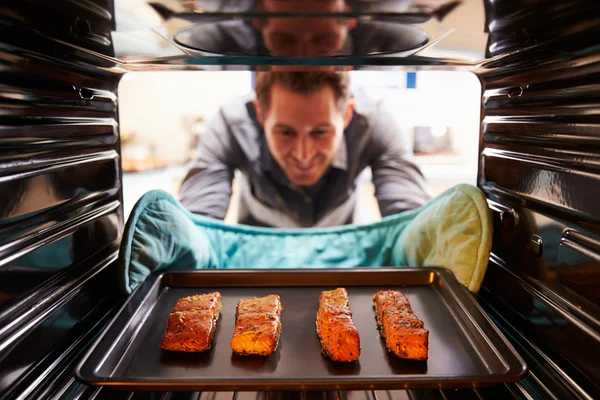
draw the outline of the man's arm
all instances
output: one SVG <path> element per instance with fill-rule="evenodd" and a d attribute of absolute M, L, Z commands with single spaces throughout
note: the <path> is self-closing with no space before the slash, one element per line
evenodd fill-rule
<path fill-rule="evenodd" d="M 187 174 L 180 189 L 179 195 L 181 203 L 191 212 L 219 219 L 224 219 L 229 206 L 231 195 L 231 186 L 234 172 L 243 156 L 221 111 L 207 124 L 205 132 L 201 135 L 194 159 L 192 160 Z"/>
<path fill-rule="evenodd" d="M 391 113 L 381 102 L 371 122 L 373 128 L 371 145 L 372 155 L 371 167 L 376 196 L 382 216 L 386 216 L 417 208 L 423 205 L 430 199 L 424 177 L 415 162 L 409 138 L 402 130 Z"/>

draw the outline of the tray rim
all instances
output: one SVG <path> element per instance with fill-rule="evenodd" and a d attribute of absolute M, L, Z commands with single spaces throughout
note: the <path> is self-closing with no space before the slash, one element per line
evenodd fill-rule
<path fill-rule="evenodd" d="M 472 320 L 472 310 L 476 311 L 483 319 L 496 336 L 497 340 L 505 347 L 512 360 L 507 360 L 479 325 L 473 321 L 473 325 L 486 340 L 488 345 L 506 366 L 506 371 L 502 373 L 490 374 L 483 382 L 480 375 L 440 376 L 436 378 L 435 388 L 468 388 L 489 386 L 498 383 L 506 383 L 520 381 L 529 370 L 525 361 L 476 300 L 473 294 L 463 285 L 459 283 L 455 275 L 450 269 L 442 267 L 386 267 L 327 268 L 263 269 L 190 269 L 180 268 L 154 271 L 141 283 L 135 288 L 85 353 L 78 363 L 74 374 L 77 379 L 90 386 L 104 386 L 133 390 L 161 390 L 176 391 L 201 390 L 222 391 L 261 390 L 267 387 L 272 390 L 359 390 L 433 388 L 430 377 L 408 374 L 395 376 L 391 379 L 386 377 L 364 378 L 353 377 L 352 380 L 331 382 L 328 378 L 291 379 L 283 378 L 267 382 L 263 379 L 256 381 L 249 380 L 242 382 L 237 378 L 221 378 L 217 381 L 180 381 L 176 382 L 151 378 L 146 379 L 132 378 L 126 380 L 102 377 L 84 372 L 86 364 L 94 352 L 136 297 L 145 291 L 142 301 L 135 305 L 135 311 L 127 323 L 140 311 L 140 307 L 155 288 L 163 283 L 164 275 L 184 275 L 188 274 L 207 275 L 233 275 L 252 274 L 256 275 L 275 274 L 294 275 L 357 274 L 411 273 L 428 272 L 435 274 L 449 286 L 450 292 L 465 314 Z M 95 370 L 106 361 L 108 354 L 104 354 L 100 363 L 93 363 Z M 305 283 L 286 287 L 307 287 Z M 249 287 L 246 285 L 231 285 L 226 287 Z M 282 287 L 278 284 L 257 287 Z M 347 286 L 372 286 L 356 284 Z M 113 341 L 110 348 L 114 347 Z"/>

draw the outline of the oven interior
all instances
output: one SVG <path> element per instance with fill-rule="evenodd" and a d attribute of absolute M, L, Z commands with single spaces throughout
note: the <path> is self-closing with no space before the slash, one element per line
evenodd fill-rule
<path fill-rule="evenodd" d="M 72 373 L 80 358 L 118 310 L 125 296 L 115 291 L 117 275 L 115 267 L 123 224 L 136 195 L 127 193 L 137 182 L 125 173 L 124 111 L 131 93 L 122 90 L 148 74 L 184 74 L 184 78 L 205 74 L 225 77 L 242 76 L 245 83 L 258 66 L 286 63 L 285 58 L 239 53 L 218 55 L 218 49 L 196 48 L 185 33 L 209 17 L 227 21 L 244 18 L 249 6 L 243 2 L 213 1 L 152 3 L 103 0 L 46 2 L 29 0 L 0 4 L 0 399 L 180 399 L 415 399 L 591 399 L 600 395 L 600 307 L 600 213 L 597 206 L 600 195 L 600 34 L 599 5 L 596 1 L 502 0 L 352 2 L 356 15 L 366 21 L 382 18 L 419 27 L 430 39 L 377 55 L 357 54 L 339 59 L 307 59 L 306 63 L 351 65 L 357 77 L 379 72 L 409 79 L 439 73 L 471 75 L 476 134 L 467 140 L 474 157 L 464 162 L 470 172 L 463 178 L 483 190 L 494 218 L 494 244 L 486 276 L 476 299 L 527 362 L 529 372 L 522 381 L 485 388 L 390 391 L 276 392 L 125 392 L 114 389 L 85 386 Z M 192 130 L 195 122 L 187 120 L 185 129 Z"/>

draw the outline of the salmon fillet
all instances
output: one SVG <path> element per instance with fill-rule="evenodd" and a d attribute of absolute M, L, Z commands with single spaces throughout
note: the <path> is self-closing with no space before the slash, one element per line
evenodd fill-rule
<path fill-rule="evenodd" d="M 424 324 L 414 313 L 411 308 L 409 300 L 399 291 L 386 290 L 377 292 L 373 298 L 377 321 L 382 336 L 385 340 L 387 350 L 400 358 L 418 360 L 426 360 L 428 357 L 428 340 L 429 332 L 424 328 Z"/>
<path fill-rule="evenodd" d="M 212 345 L 216 328 L 216 324 L 222 304 L 221 303 L 221 293 L 216 292 L 208 294 L 189 296 L 178 300 L 168 318 L 167 327 L 161 341 L 160 347 L 165 350 L 184 352 L 202 352 L 210 349 Z"/>
<path fill-rule="evenodd" d="M 273 294 L 259 298 L 240 300 L 236 308 L 236 316 L 235 327 L 230 344 L 232 351 L 241 355 L 253 355 L 270 356 L 277 348 L 282 328 L 280 316 L 283 309 L 278 295 Z"/>
<path fill-rule="evenodd" d="M 173 312 L 193 310 L 203 310 L 210 311 L 213 313 L 215 320 L 219 318 L 219 313 L 222 307 L 221 296 L 219 292 L 215 292 L 208 294 L 189 296 L 179 299 L 173 308 Z"/>
<path fill-rule="evenodd" d="M 273 313 L 279 317 L 282 311 L 282 307 L 279 296 L 274 294 L 263 297 L 250 299 L 240 300 L 236 308 L 236 321 L 240 314 L 269 313 Z"/>
<path fill-rule="evenodd" d="M 360 353 L 360 339 L 359 334 L 353 322 L 349 302 L 347 291 L 343 288 L 339 288 L 334 290 L 322 292 L 319 299 L 319 308 L 317 314 L 316 328 L 322 347 L 322 352 L 332 360 L 340 362 L 350 362 L 358 360 Z"/>

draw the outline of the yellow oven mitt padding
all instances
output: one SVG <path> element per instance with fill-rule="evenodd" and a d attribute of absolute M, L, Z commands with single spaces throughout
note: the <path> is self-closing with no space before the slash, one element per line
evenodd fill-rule
<path fill-rule="evenodd" d="M 490 253 L 492 242 L 492 227 L 491 214 L 484 196 L 477 188 L 467 185 L 459 185 L 443 193 L 421 209 L 400 235 L 392 256 L 392 265 L 423 266 L 441 266 L 452 270 L 460 282 L 473 292 L 478 292 L 484 276 Z"/>
<path fill-rule="evenodd" d="M 341 268 L 395 266 L 402 267 L 441 266 L 452 270 L 460 282 L 473 292 L 478 292 L 486 269 L 490 251 L 492 230 L 490 212 L 485 198 L 477 188 L 469 185 L 458 185 L 441 194 L 420 208 L 384 218 L 376 223 L 326 228 L 292 229 L 274 229 L 225 224 L 221 221 L 192 214 L 170 195 L 161 191 L 149 191 L 136 204 L 125 227 L 119 259 L 122 275 L 122 289 L 129 293 L 153 271 L 172 268 L 185 269 L 217 268 L 222 269 L 247 268 Z"/>

